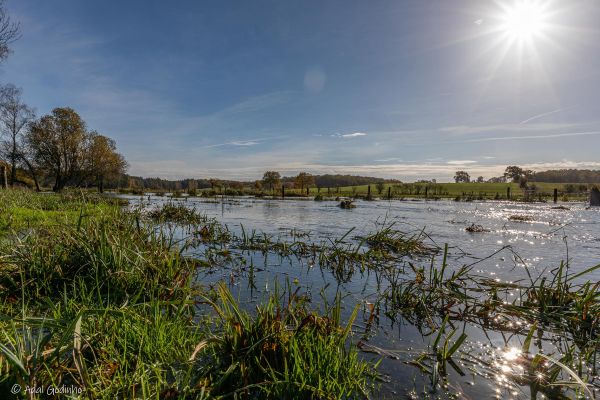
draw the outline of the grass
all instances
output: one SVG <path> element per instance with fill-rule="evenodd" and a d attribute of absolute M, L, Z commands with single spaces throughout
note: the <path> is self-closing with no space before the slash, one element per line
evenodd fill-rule
<path fill-rule="evenodd" d="M 114 211 L 122 203 L 118 199 L 110 200 L 88 192 L 69 192 L 60 194 L 52 193 L 36 193 L 26 190 L 3 190 L 0 195 L 0 232 L 18 231 L 33 227 L 70 224 L 74 224 L 82 217 L 96 216 Z"/>
<path fill-rule="evenodd" d="M 373 196 L 387 198 L 389 189 L 393 198 L 424 198 L 427 187 L 427 197 L 433 199 L 439 198 L 464 199 L 506 199 L 507 188 L 511 188 L 511 199 L 518 200 L 524 197 L 523 192 L 518 183 L 473 183 L 416 183 L 394 184 L 385 184 L 380 194 L 375 185 L 371 185 L 371 192 Z M 558 188 L 560 200 L 583 200 L 587 198 L 585 194 L 569 193 L 567 191 L 570 184 L 533 182 L 537 189 L 535 197 L 540 197 L 544 200 L 551 201 L 553 197 L 553 190 Z M 329 192 L 327 188 L 310 188 L 310 195 L 329 193 L 333 196 L 366 197 L 368 190 L 368 185 L 332 188 Z M 574 186 L 580 187 L 579 183 Z"/>
<path fill-rule="evenodd" d="M 200 260 L 184 257 L 186 243 L 177 242 L 168 231 L 157 229 L 154 223 L 138 213 L 121 210 L 108 200 L 62 195 L 27 194 L 35 210 L 65 212 L 93 209 L 94 213 L 80 212 L 77 219 L 65 218 L 59 226 L 49 219 L 38 220 L 23 230 L 15 231 L 13 224 L 5 234 L 0 249 L 0 392 L 5 393 L 16 384 L 33 387 L 71 385 L 82 389 L 81 398 L 266 398 L 318 398 L 337 399 L 367 396 L 373 386 L 376 365 L 362 359 L 352 342 L 351 320 L 343 325 L 340 317 L 341 301 L 320 312 L 310 309 L 300 296 L 285 290 L 270 297 L 252 314 L 244 311 L 222 283 L 213 289 L 202 287 L 195 277 Z M 13 207 L 20 199 L 20 193 L 1 191 L 0 198 Z M 181 220 L 187 223 L 199 222 L 191 213 Z M 169 211 L 161 214 L 160 222 L 172 218 Z"/>
<path fill-rule="evenodd" d="M 558 189 L 559 201 L 587 201 L 588 195 L 584 189 L 590 185 L 582 184 L 530 182 L 530 186 L 535 186 L 535 193 L 525 193 L 518 183 L 483 183 L 471 182 L 469 183 L 416 183 L 384 184 L 380 193 L 375 184 L 371 185 L 371 199 L 368 198 L 368 185 L 364 185 L 324 188 L 311 187 L 307 196 L 305 190 L 286 188 L 286 198 L 295 199 L 299 198 L 312 197 L 316 200 L 338 200 L 339 197 L 360 198 L 367 200 L 377 198 L 388 199 L 388 192 L 393 199 L 404 199 L 425 198 L 433 200 L 442 199 L 453 199 L 461 201 L 486 200 L 507 200 L 507 189 L 510 188 L 510 199 L 516 201 L 544 201 L 549 202 L 553 200 L 554 189 Z M 239 190 L 229 189 L 218 191 L 211 189 L 202 189 L 193 191 L 191 195 L 204 197 L 253 195 L 259 197 L 280 197 L 280 191 L 257 190 L 247 187 Z M 144 191 L 140 189 L 121 189 L 120 193 L 128 193 L 136 195 L 144 195 Z M 155 193 L 163 197 L 166 192 L 148 189 L 147 193 Z M 175 191 L 173 197 L 181 197 L 181 192 Z"/>

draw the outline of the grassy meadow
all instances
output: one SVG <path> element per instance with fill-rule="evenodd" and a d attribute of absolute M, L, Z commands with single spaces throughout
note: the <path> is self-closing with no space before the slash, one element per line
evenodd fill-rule
<path fill-rule="evenodd" d="M 427 197 L 436 198 L 463 199 L 506 199 L 507 189 L 510 188 L 511 199 L 523 199 L 524 193 L 517 183 L 482 183 L 472 182 L 470 183 L 419 183 L 385 184 L 379 189 L 376 184 L 371 185 L 371 196 L 387 198 L 389 190 L 392 198 L 424 198 L 427 190 Z M 585 199 L 585 195 L 578 192 L 588 185 L 555 183 L 534 183 L 536 189 L 534 197 L 538 199 L 549 200 L 553 198 L 554 188 L 558 189 L 559 199 L 572 200 Z M 324 195 L 345 196 L 349 197 L 356 196 L 366 196 L 368 192 L 368 185 L 334 188 L 310 188 L 309 192 L 312 196 L 320 193 Z"/>

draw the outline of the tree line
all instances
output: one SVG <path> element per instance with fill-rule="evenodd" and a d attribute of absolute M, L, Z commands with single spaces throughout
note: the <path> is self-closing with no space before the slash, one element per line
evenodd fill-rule
<path fill-rule="evenodd" d="M 373 177 L 352 175 L 313 175 L 307 172 L 302 172 L 293 176 L 283 176 L 277 171 L 266 171 L 261 179 L 252 181 L 228 180 L 213 178 L 207 179 L 203 178 L 199 179 L 188 178 L 179 180 L 171 180 L 159 178 L 146 178 L 137 176 L 123 175 L 117 179 L 107 182 L 106 188 L 115 188 L 149 189 L 158 190 L 181 190 L 185 191 L 197 189 L 205 189 L 209 188 L 217 190 L 228 188 L 239 190 L 246 189 L 270 191 L 276 190 L 283 186 L 287 189 L 298 189 L 303 190 L 314 187 L 323 188 L 330 188 L 391 183 L 398 184 L 403 182 L 395 179 L 386 179 Z"/>
<path fill-rule="evenodd" d="M 33 186 L 39 191 L 41 186 L 51 185 L 54 191 L 60 191 L 68 185 L 78 187 L 97 186 L 102 192 L 105 182 L 116 179 L 126 171 L 127 164 L 123 156 L 117 152 L 115 141 L 93 130 L 89 130 L 80 115 L 69 107 L 54 108 L 51 113 L 36 118 L 35 110 L 23 101 L 21 89 L 12 84 L 1 84 L 0 90 L 0 163 L 9 168 L 8 184 L 14 186 L 19 184 Z M 4 61 L 10 52 L 10 44 L 20 37 L 19 25 L 11 20 L 0 1 L 0 61 Z"/>
<path fill-rule="evenodd" d="M 522 168 L 518 166 L 513 165 L 506 167 L 504 174 L 498 177 L 494 177 L 486 180 L 480 176 L 476 180 L 472 180 L 468 172 L 461 170 L 455 172 L 454 179 L 456 183 L 481 182 L 498 183 L 511 182 L 518 183 L 523 186 L 526 186 L 527 182 L 560 183 L 600 183 L 600 170 L 576 169 L 565 169 L 551 170 L 535 172 L 531 170 Z"/>

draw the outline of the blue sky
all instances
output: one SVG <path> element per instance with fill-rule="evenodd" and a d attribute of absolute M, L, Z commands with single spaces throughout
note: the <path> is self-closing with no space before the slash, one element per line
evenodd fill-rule
<path fill-rule="evenodd" d="M 543 10 L 543 28 L 526 40 L 510 42 L 502 19 L 517 3 L 473 0 L 435 1 L 146 1 L 8 0 L 6 5 L 12 17 L 21 22 L 22 38 L 13 45 L 13 53 L 0 69 L 0 81 L 23 87 L 25 100 L 41 115 L 60 105 L 74 107 L 93 128 L 113 138 L 130 163 L 130 174 L 171 178 L 220 176 L 228 178 L 257 179 L 265 169 L 277 169 L 287 176 L 304 170 L 315 173 L 349 173 L 399 178 L 405 180 L 428 178 L 450 180 L 455 170 L 464 168 L 474 176 L 497 176 L 508 163 L 536 168 L 565 167 L 600 168 L 600 30 L 600 3 L 594 1 L 540 2 L 539 10 Z"/>

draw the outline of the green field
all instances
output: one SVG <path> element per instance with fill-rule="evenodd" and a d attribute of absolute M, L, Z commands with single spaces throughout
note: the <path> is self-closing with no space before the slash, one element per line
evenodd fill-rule
<path fill-rule="evenodd" d="M 390 197 L 397 200 L 414 198 L 469 200 L 506 200 L 510 188 L 510 200 L 547 201 L 553 200 L 554 194 L 554 189 L 558 189 L 558 201 L 581 201 L 588 198 L 588 184 L 546 183 L 530 182 L 526 191 L 516 183 L 473 183 L 403 183 L 385 184 L 381 188 L 377 184 L 337 187 L 312 187 L 308 189 L 292 188 L 285 188 L 285 197 L 313 197 L 320 195 L 325 199 L 331 199 L 339 197 L 350 197 L 363 198 L 367 197 L 370 185 L 371 197 L 386 199 Z M 281 185 L 273 191 L 264 188 L 258 191 L 253 188 L 247 187 L 236 189 L 227 187 L 215 189 L 206 188 L 194 191 L 190 196 L 196 196 L 209 197 L 218 195 L 235 196 L 244 195 L 267 196 L 281 197 Z M 149 193 L 168 194 L 168 190 L 149 189 L 120 189 L 118 192 L 139 195 Z M 181 190 L 173 192 L 173 196 L 182 196 L 186 191 Z"/>
<path fill-rule="evenodd" d="M 426 189 L 428 197 L 437 198 L 445 198 L 470 197 L 489 199 L 498 198 L 505 199 L 507 194 L 507 188 L 510 188 L 512 199 L 523 198 L 524 192 L 517 183 L 428 183 L 407 183 L 403 184 L 385 184 L 380 194 L 376 185 L 371 185 L 371 194 L 375 197 L 387 197 L 389 189 L 393 198 L 404 198 L 425 197 Z M 569 200 L 585 198 L 585 194 L 577 192 L 567 193 L 567 184 L 557 183 L 534 183 L 529 184 L 536 187 L 534 197 L 553 198 L 554 188 L 558 189 L 559 199 L 567 195 Z M 368 192 L 368 184 L 359 186 L 334 188 L 310 188 L 310 194 L 315 196 L 318 192 L 325 196 L 365 196 Z M 571 184 L 577 189 L 582 184 Z"/>

